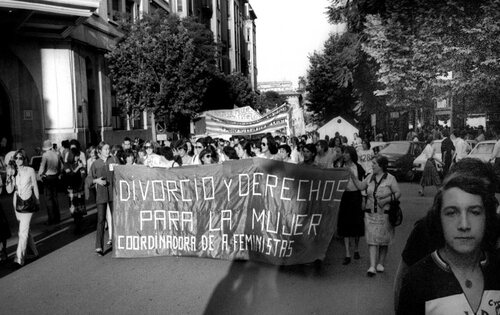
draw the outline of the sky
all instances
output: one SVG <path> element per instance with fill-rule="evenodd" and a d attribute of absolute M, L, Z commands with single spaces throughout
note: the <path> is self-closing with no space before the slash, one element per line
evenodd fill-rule
<path fill-rule="evenodd" d="M 330 4 L 330 0 L 249 0 L 257 18 L 256 22 L 258 82 L 290 80 L 296 87 L 299 76 L 305 76 L 309 67 L 308 56 L 315 51 L 321 51 L 329 33 L 337 29 L 333 25 L 328 23 L 326 13 L 326 7 Z"/>

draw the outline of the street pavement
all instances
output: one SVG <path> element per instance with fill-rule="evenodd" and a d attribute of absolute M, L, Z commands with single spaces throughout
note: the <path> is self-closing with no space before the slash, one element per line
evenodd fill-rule
<path fill-rule="evenodd" d="M 167 257 L 116 259 L 109 253 L 103 257 L 94 254 L 95 227 L 95 213 L 86 217 L 87 232 L 82 235 L 73 235 L 70 219 L 53 230 L 46 231 L 40 228 L 44 234 L 39 234 L 38 239 L 42 256 L 18 270 L 11 269 L 8 264 L 0 266 L 0 270 L 8 270 L 0 280 L 0 314 L 274 314 L 393 314 L 393 282 L 402 249 L 415 221 L 424 215 L 431 205 L 435 189 L 428 187 L 425 198 L 418 196 L 418 185 L 414 183 L 401 183 L 402 196 L 401 205 L 404 212 L 404 223 L 397 228 L 395 243 L 389 247 L 388 261 L 385 272 L 372 278 L 365 276 L 368 265 L 368 250 L 363 238 L 360 243 L 361 258 L 346 266 L 342 266 L 343 246 L 340 240 L 332 241 L 322 268 L 318 269 L 313 266 L 300 266 L 282 267 L 242 261 L 228 261 L 187 257 Z M 37 220 L 44 221 L 42 212 Z"/>

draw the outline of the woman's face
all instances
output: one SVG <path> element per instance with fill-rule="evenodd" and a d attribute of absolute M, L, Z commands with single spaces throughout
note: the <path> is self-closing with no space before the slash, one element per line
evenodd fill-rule
<path fill-rule="evenodd" d="M 372 162 L 372 169 L 374 174 L 379 174 L 383 173 L 383 171 L 381 167 L 379 165 L 375 159 L 373 159 Z"/>
<path fill-rule="evenodd" d="M 446 248 L 458 254 L 472 254 L 479 250 L 484 236 L 486 221 L 486 214 L 481 196 L 468 193 L 458 188 L 454 187 L 443 192 L 443 200 L 440 215 L 444 238 L 446 244 Z"/>
<path fill-rule="evenodd" d="M 280 148 L 278 151 L 278 154 L 281 159 L 285 159 L 288 158 L 288 154 L 286 150 L 284 148 Z"/>
<path fill-rule="evenodd" d="M 105 158 L 109 157 L 110 151 L 110 146 L 107 144 L 103 146 L 100 152 L 100 154 L 102 158 Z"/>
<path fill-rule="evenodd" d="M 134 157 L 131 155 L 130 155 L 126 157 L 126 165 L 132 165 L 134 162 Z"/>
<path fill-rule="evenodd" d="M 153 145 L 150 143 L 145 143 L 144 147 L 146 151 L 147 156 L 148 155 L 151 155 L 153 152 Z"/>
<path fill-rule="evenodd" d="M 203 149 L 204 149 L 203 145 L 199 142 L 195 143 L 195 154 L 200 154 Z"/>
<path fill-rule="evenodd" d="M 180 147 L 179 149 L 178 147 L 177 153 L 180 157 L 184 157 L 187 153 L 185 148 L 184 147 Z"/>
<path fill-rule="evenodd" d="M 304 161 L 309 161 L 313 160 L 314 156 L 314 154 L 306 148 L 304 148 L 303 151 Z"/>
<path fill-rule="evenodd" d="M 18 154 L 14 157 L 15 161 L 15 162 L 18 167 L 23 165 L 24 163 L 24 159 L 23 155 L 19 154 Z"/>
<path fill-rule="evenodd" d="M 212 158 L 211 153 L 205 153 L 201 158 L 201 159 L 204 165 L 205 164 L 212 164 Z"/>
<path fill-rule="evenodd" d="M 269 151 L 268 144 L 268 139 L 266 138 L 262 138 L 261 143 L 261 152 L 264 153 L 268 152 Z"/>
<path fill-rule="evenodd" d="M 344 161 L 348 162 L 351 161 L 351 157 L 349 153 L 346 151 L 344 151 L 342 156 L 343 156 Z"/>
<path fill-rule="evenodd" d="M 341 146 L 341 143 L 340 138 L 335 138 L 334 141 L 334 145 L 337 146 Z"/>

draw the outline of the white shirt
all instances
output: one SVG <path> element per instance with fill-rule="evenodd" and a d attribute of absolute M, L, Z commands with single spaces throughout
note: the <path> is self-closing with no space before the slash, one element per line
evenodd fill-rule
<path fill-rule="evenodd" d="M 467 142 L 461 138 L 456 138 L 454 145 L 455 145 L 456 153 L 456 160 L 457 162 L 466 157 L 470 148 Z"/>

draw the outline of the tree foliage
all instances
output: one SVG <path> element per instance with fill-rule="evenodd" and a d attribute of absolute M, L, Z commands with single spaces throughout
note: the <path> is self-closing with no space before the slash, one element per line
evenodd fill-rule
<path fill-rule="evenodd" d="M 257 98 L 255 109 L 261 112 L 262 113 L 266 112 L 268 110 L 273 109 L 281 105 L 287 101 L 286 96 L 282 95 L 275 91 L 267 91 L 260 94 Z"/>
<path fill-rule="evenodd" d="M 361 45 L 364 40 L 363 29 L 365 20 L 367 15 L 385 10 L 382 0 L 353 1 L 333 0 L 327 12 L 330 22 L 335 24 L 346 23 L 347 31 L 342 34 L 332 34 L 325 43 L 323 52 L 316 52 L 309 57 L 310 63 L 307 85 L 309 108 L 316 113 L 318 120 L 327 120 L 335 115 L 361 116 L 367 107 L 379 108 L 385 99 L 374 96 L 374 91 L 379 88 L 375 75 L 378 67 L 376 63 L 368 58 Z"/>
<path fill-rule="evenodd" d="M 124 112 L 134 115 L 144 110 L 152 111 L 158 116 L 177 117 L 191 117 L 195 115 L 202 105 L 204 95 L 207 89 L 209 81 L 216 70 L 215 63 L 215 46 L 212 33 L 203 26 L 190 18 L 181 20 L 176 15 L 166 15 L 160 12 L 156 12 L 135 22 L 125 22 L 121 27 L 125 35 L 119 43 L 106 55 L 118 103 L 122 105 Z"/>
<path fill-rule="evenodd" d="M 240 107 L 249 106 L 253 108 L 256 106 L 256 101 L 257 95 L 252 89 L 248 80 L 247 77 L 240 73 L 235 73 L 228 75 L 221 73 L 216 73 L 211 79 L 203 101 L 203 110 L 224 109 L 232 108 L 236 106 Z"/>
<path fill-rule="evenodd" d="M 481 99 L 483 104 L 491 103 L 491 99 L 498 99 L 500 46 L 500 0 L 480 0 L 476 1 L 456 0 L 427 1 L 423 0 L 408 0 L 392 1 L 386 0 L 385 5 L 386 10 L 383 14 L 367 15 L 365 24 L 363 49 L 379 66 L 377 74 L 378 81 L 383 84 L 383 88 L 378 91 L 379 95 L 386 95 L 389 104 L 422 106 L 426 104 L 432 104 L 434 100 L 453 95 L 454 99 L 462 103 L 464 109 L 471 106 L 477 106 L 477 101 Z"/>

